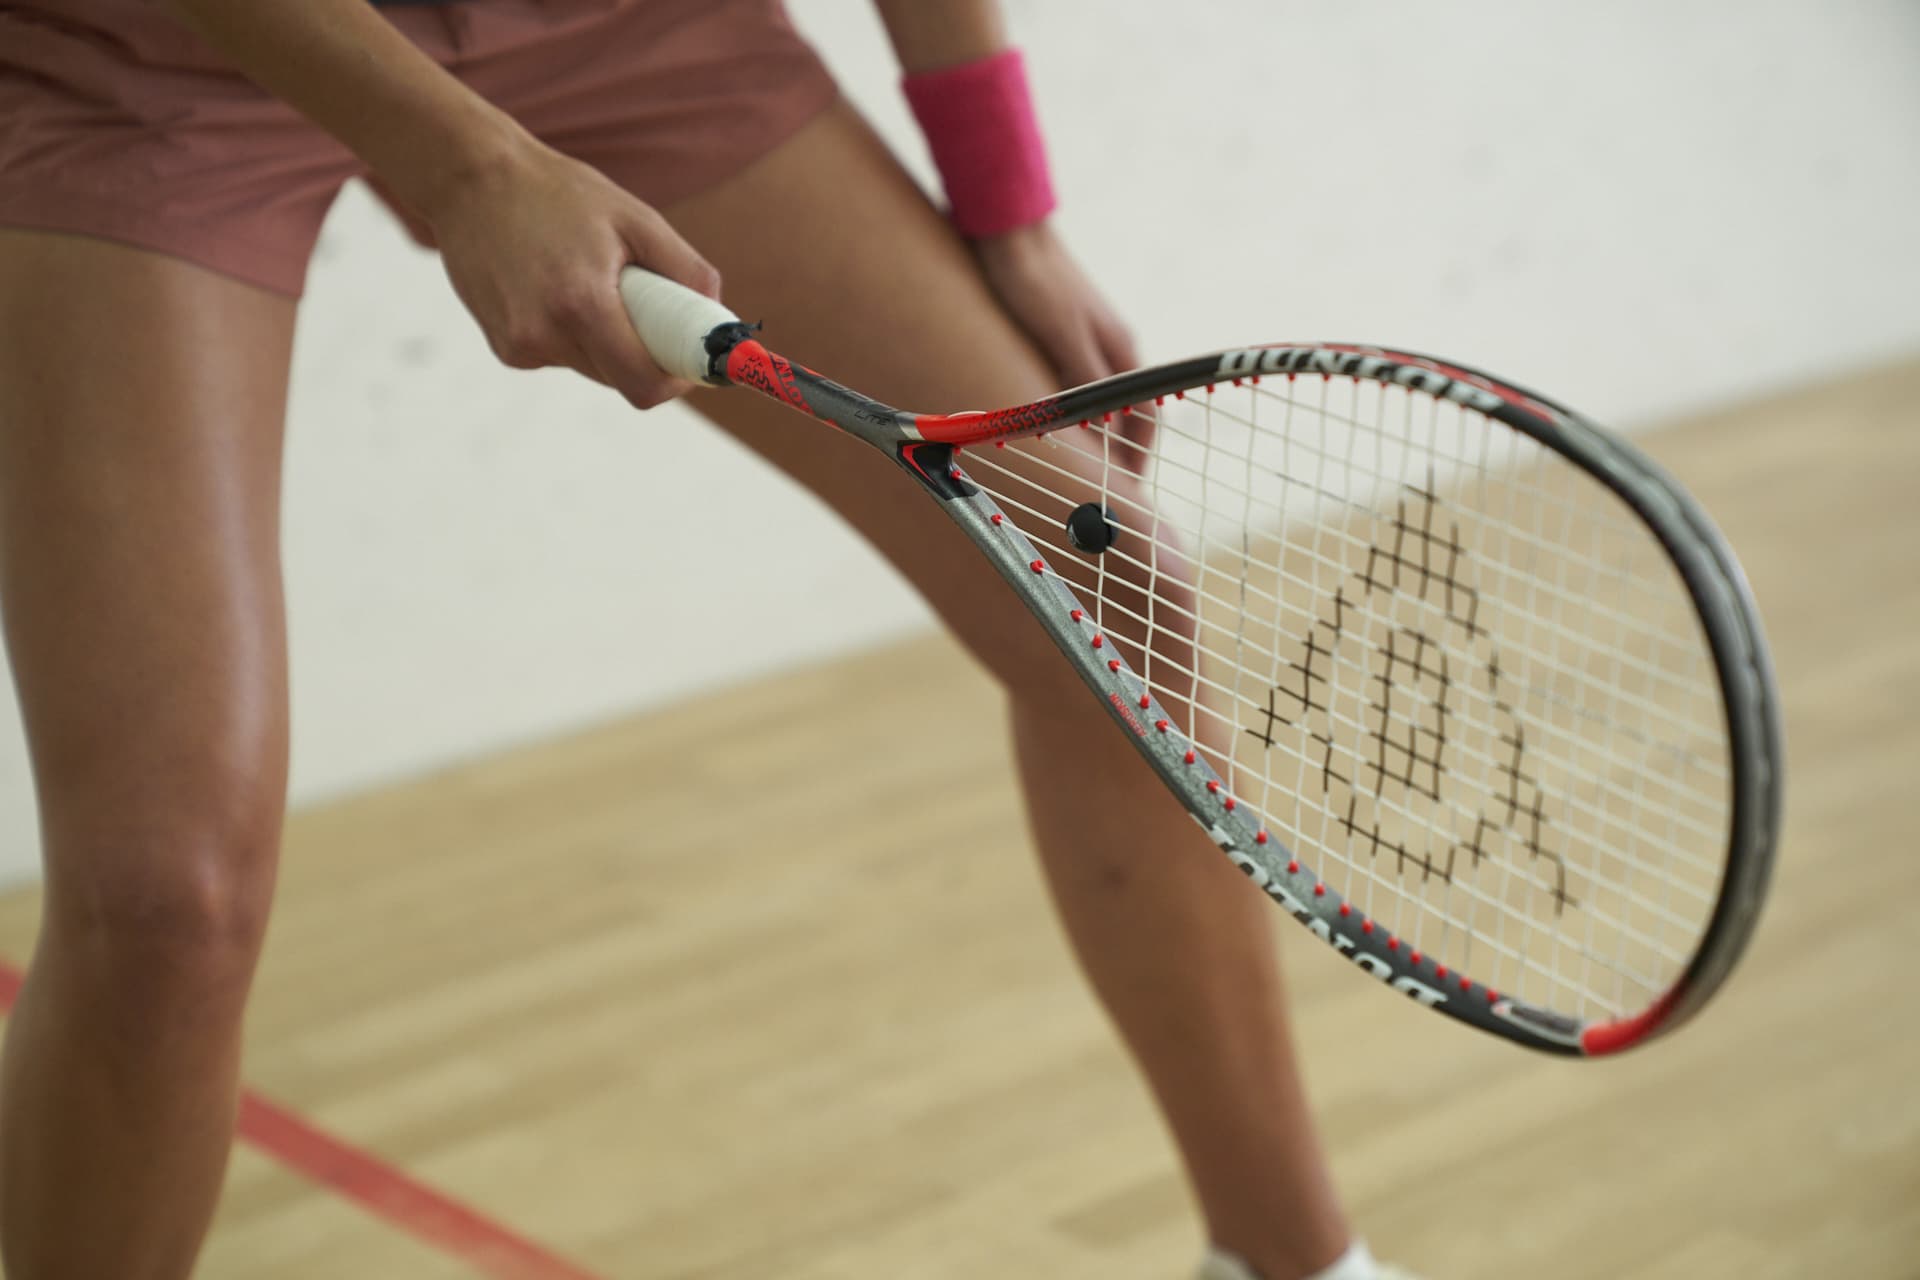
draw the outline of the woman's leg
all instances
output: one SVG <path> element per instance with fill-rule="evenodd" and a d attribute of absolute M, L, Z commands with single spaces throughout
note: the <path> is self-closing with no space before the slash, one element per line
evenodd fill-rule
<path fill-rule="evenodd" d="M 280 445 L 294 304 L 168 257 L 74 237 L 0 230 L 0 607 L 31 749 L 47 870 L 43 929 L 6 1041 L 0 1084 L 0 1257 L 13 1280 L 177 1280 L 188 1275 L 217 1199 L 232 1135 L 242 1012 L 263 935 L 277 855 L 286 770 L 286 668 L 278 547 Z"/>
<path fill-rule="evenodd" d="M 824 497 L 894 560 L 1007 688 L 1032 824 L 1059 911 L 1085 970 L 1144 1071 L 1180 1145 L 1215 1242 L 1249 1259 L 1271 1280 L 1289 1280 L 1328 1265 L 1344 1248 L 1348 1235 L 1316 1141 L 1292 1052 L 1269 928 L 1274 910 L 1216 850 L 1177 804 L 1142 772 L 1146 768 L 998 580 L 941 512 L 878 454 L 752 395 L 701 393 L 693 403 L 725 428 Z M 964 249 L 851 109 L 833 108 L 772 154 L 718 188 L 668 210 L 669 218 L 724 274 L 728 303 L 742 315 L 766 321 L 778 350 L 883 400 L 922 411 L 986 408 L 1030 400 L 1055 389 L 1043 362 L 996 306 Z"/>

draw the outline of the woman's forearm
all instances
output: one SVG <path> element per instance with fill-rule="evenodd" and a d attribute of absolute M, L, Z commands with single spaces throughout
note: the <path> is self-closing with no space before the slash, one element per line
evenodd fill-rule
<path fill-rule="evenodd" d="M 981 59 L 998 51 L 1008 43 L 1004 23 L 997 0 L 876 0 L 877 7 L 903 71 L 909 74 L 937 70 Z"/>
<path fill-rule="evenodd" d="M 404 204 L 427 214 L 468 176 L 483 171 L 527 139 L 513 120 L 483 100 L 423 53 L 364 0 L 167 0 L 168 8 L 241 71 L 335 136 L 366 162 Z"/>

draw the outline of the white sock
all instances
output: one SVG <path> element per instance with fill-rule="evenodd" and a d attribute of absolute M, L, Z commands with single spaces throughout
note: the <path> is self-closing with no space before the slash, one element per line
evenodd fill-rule
<path fill-rule="evenodd" d="M 1344 1254 L 1331 1265 L 1305 1280 L 1376 1280 L 1376 1264 L 1364 1241 L 1354 1240 Z M 1238 1258 L 1215 1249 L 1210 1252 L 1201 1272 L 1200 1280 L 1260 1280 L 1257 1274 Z"/>

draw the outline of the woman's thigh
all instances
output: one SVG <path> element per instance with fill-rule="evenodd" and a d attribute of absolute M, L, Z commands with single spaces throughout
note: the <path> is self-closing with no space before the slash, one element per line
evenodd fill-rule
<path fill-rule="evenodd" d="M 1044 359 L 997 303 L 961 242 L 879 140 L 849 106 L 831 107 L 776 151 L 711 191 L 665 210 L 671 222 L 722 272 L 726 302 L 741 316 L 765 323 L 768 343 L 781 353 L 881 400 L 915 411 L 982 409 L 1034 400 L 1059 388 Z M 890 460 L 863 444 L 755 395 L 723 390 L 694 392 L 690 404 L 830 503 L 903 571 L 969 647 L 1005 679 L 1020 680 L 1024 671 L 1063 672 L 1037 628 L 1015 622 L 1013 597 L 940 510 Z M 1019 467 L 1018 450 L 1008 450 L 995 460 Z"/>
<path fill-rule="evenodd" d="M 40 795 L 52 906 L 171 893 L 156 855 L 170 845 L 196 858 L 244 847 L 271 861 L 286 766 L 286 662 L 278 548 L 281 436 L 293 319 L 292 301 L 163 255 L 75 236 L 0 229 L 0 606 Z M 188 868 L 197 893 L 226 893 L 234 884 L 205 865 Z M 157 910 L 224 911 L 236 903 L 154 902 Z"/>

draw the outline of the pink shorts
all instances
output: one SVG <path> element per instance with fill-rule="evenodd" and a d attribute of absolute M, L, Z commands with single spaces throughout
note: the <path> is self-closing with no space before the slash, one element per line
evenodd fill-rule
<path fill-rule="evenodd" d="M 311 122 L 246 79 L 150 0 L 0 0 L 0 226 L 88 234 L 170 254 L 277 292 L 297 297 L 322 220 L 344 181 L 365 172 L 357 157 Z M 592 165 L 651 205 L 664 206 L 714 185 L 788 138 L 837 96 L 829 74 L 791 25 L 779 0 L 458 0 L 448 5 L 389 7 L 382 12 L 423 50 L 554 148 Z"/>

